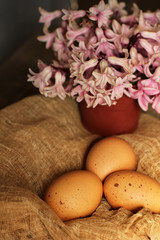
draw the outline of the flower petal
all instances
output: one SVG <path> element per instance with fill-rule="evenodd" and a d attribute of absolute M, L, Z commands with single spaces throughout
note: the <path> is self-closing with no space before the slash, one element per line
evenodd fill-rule
<path fill-rule="evenodd" d="M 80 67 L 80 74 L 84 74 L 84 72 L 88 69 L 96 66 L 98 62 L 98 59 L 91 59 L 83 63 Z"/>
<path fill-rule="evenodd" d="M 111 57 L 108 57 L 109 62 L 114 65 L 118 65 L 122 67 L 123 67 L 123 68 L 126 72 L 131 73 L 131 70 L 129 64 L 129 60 L 125 58 L 120 58 L 113 56 L 109 56 Z"/>
<path fill-rule="evenodd" d="M 152 104 L 152 108 L 156 110 L 156 112 L 160 114 L 160 95 L 159 95 L 155 97 Z"/>

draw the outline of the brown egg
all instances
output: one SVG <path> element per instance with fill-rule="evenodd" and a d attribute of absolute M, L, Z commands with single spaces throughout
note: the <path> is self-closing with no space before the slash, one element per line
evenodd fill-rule
<path fill-rule="evenodd" d="M 63 221 L 69 220 L 82 217 L 85 217 L 93 213 L 100 203 L 103 193 L 103 186 L 100 180 L 95 174 L 85 170 L 78 170 L 76 171 L 68 172 L 56 179 L 49 187 L 46 192 L 44 199 Z"/>
<path fill-rule="evenodd" d="M 109 204 L 115 209 L 122 207 L 132 211 L 136 211 L 144 207 L 149 208 L 152 212 L 156 213 L 160 213 L 160 184 L 149 176 L 139 172 L 126 170 L 121 170 L 123 171 L 118 171 L 111 174 L 105 179 L 104 184 L 104 194 Z"/>
<path fill-rule="evenodd" d="M 86 161 L 86 169 L 93 172 L 94 173 L 103 181 L 106 177 L 106 176 L 115 171 L 120 170 L 126 169 L 131 170 L 135 170 L 137 162 L 136 160 L 136 156 L 133 149 L 129 143 L 122 139 L 118 137 L 108 137 L 110 138 L 105 138 L 96 143 L 91 149 L 88 154 Z"/>

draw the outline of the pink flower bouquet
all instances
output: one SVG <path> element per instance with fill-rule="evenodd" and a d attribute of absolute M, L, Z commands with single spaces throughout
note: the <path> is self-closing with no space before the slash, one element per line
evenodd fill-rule
<path fill-rule="evenodd" d="M 147 111 L 149 104 L 160 114 L 160 10 L 153 12 L 144 12 L 138 8 L 137 4 L 133 4 L 132 15 L 125 10 L 125 2 L 118 3 L 117 0 L 109 0 L 107 4 L 102 0 L 98 4 L 92 7 L 88 11 L 80 10 L 76 11 L 63 9 L 51 12 L 48 12 L 40 8 L 41 16 L 39 22 L 44 24 L 43 29 L 44 35 L 38 37 L 38 40 L 46 43 L 46 48 L 52 48 L 54 55 L 52 63 L 48 65 L 39 60 L 38 62 L 39 72 L 35 74 L 30 68 L 27 80 L 32 82 L 35 87 L 39 88 L 40 93 L 48 97 L 53 97 L 58 96 L 64 100 L 66 96 L 71 96 L 78 102 L 85 100 L 87 107 L 96 107 L 98 104 L 110 106 L 116 104 L 118 100 L 124 95 L 137 100 L 142 110 Z M 50 30 L 52 22 L 55 18 L 61 18 L 61 26 L 52 31 Z"/>

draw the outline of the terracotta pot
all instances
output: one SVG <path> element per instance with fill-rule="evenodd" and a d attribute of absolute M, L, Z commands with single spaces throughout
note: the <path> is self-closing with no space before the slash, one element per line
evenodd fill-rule
<path fill-rule="evenodd" d="M 79 108 L 82 122 L 85 128 L 92 133 L 97 134 L 103 136 L 108 136 L 122 134 L 127 133 L 131 133 L 137 128 L 141 110 L 136 100 L 126 97 L 128 96 L 124 96 L 118 100 L 116 105 L 110 106 L 110 107 L 106 105 L 105 106 L 99 105 L 94 108 L 91 107 L 89 108 L 86 107 L 86 103 L 87 102 L 83 101 L 79 103 Z"/>

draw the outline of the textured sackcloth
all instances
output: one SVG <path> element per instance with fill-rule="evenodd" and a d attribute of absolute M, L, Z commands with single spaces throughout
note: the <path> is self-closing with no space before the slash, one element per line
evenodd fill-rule
<path fill-rule="evenodd" d="M 99 139 L 99 135 L 94 135 L 85 130 L 81 124 L 78 108 L 76 103 L 70 99 L 63 101 L 57 98 L 53 99 L 46 98 L 40 95 L 28 97 L 19 102 L 5 108 L 0 111 L 0 240 L 24 240 L 28 239 L 45 240 L 79 240 L 89 239 L 94 240 L 160 240 L 160 214 L 153 214 L 149 209 L 142 209 L 135 214 L 123 208 L 116 210 L 112 210 L 106 200 L 103 197 L 99 206 L 91 216 L 84 218 L 63 222 L 59 219 L 51 208 L 42 200 L 45 189 L 50 184 L 53 179 L 67 171 L 83 168 L 86 154 L 93 142 Z M 138 164 L 137 170 L 147 174 L 160 182 L 160 120 L 148 114 L 142 113 L 140 119 L 138 129 L 132 134 L 121 135 L 121 137 L 129 142 L 133 147 L 137 156 Z"/>

